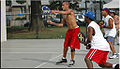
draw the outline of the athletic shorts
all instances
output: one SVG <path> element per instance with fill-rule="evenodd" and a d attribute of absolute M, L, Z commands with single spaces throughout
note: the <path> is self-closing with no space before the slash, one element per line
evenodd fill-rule
<path fill-rule="evenodd" d="M 70 48 L 75 49 L 80 49 L 80 43 L 77 37 L 77 36 L 80 31 L 80 27 L 78 27 L 74 29 L 69 29 L 66 34 L 65 38 L 64 47 L 70 46 Z"/>
<path fill-rule="evenodd" d="M 104 38 L 108 41 L 111 41 L 111 43 L 114 39 L 114 37 L 110 36 Z"/>
<path fill-rule="evenodd" d="M 109 51 L 104 51 L 96 49 L 89 49 L 91 50 L 87 53 L 86 57 L 91 60 L 95 62 L 100 65 L 101 64 L 105 64 L 107 59 L 107 54 L 108 56 Z"/>

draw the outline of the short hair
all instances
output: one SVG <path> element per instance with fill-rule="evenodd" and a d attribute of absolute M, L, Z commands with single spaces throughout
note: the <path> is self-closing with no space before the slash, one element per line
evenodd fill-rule
<path fill-rule="evenodd" d="M 103 8 L 102 11 L 106 11 L 109 15 L 110 12 L 108 8 Z"/>
<path fill-rule="evenodd" d="M 116 15 L 115 10 L 110 10 L 110 13 L 114 13 L 112 14 Z"/>
<path fill-rule="evenodd" d="M 70 6 L 70 3 L 68 1 L 64 1 L 62 2 Z"/>

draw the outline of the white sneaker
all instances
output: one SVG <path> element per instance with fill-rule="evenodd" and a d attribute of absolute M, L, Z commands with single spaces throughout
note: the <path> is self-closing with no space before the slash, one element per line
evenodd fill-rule
<path fill-rule="evenodd" d="M 69 66 L 70 65 L 74 65 L 75 64 L 75 60 L 70 60 Z"/>
<path fill-rule="evenodd" d="M 110 57 L 108 58 L 111 59 L 117 58 L 117 54 L 114 54 Z"/>
<path fill-rule="evenodd" d="M 117 58 L 119 58 L 119 55 L 120 53 L 118 53 Z"/>
<path fill-rule="evenodd" d="M 70 60 L 68 67 L 70 67 L 74 65 L 75 63 L 75 61 L 74 60 Z"/>

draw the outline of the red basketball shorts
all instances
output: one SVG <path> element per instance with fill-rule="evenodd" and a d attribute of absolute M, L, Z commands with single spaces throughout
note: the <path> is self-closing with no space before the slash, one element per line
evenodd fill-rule
<path fill-rule="evenodd" d="M 80 43 L 77 37 L 77 36 L 80 31 L 80 27 L 78 27 L 74 29 L 69 29 L 66 34 L 65 38 L 64 47 L 70 46 L 70 48 L 76 49 L 80 49 Z"/>
<path fill-rule="evenodd" d="M 101 64 L 105 64 L 107 59 L 107 54 L 108 56 L 109 51 L 104 51 L 96 49 L 89 49 L 91 50 L 87 53 L 86 57 L 91 60 L 95 62 L 100 65 Z"/>

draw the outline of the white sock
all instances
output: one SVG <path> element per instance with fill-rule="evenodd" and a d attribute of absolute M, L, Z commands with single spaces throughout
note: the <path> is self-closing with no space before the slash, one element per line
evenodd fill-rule
<path fill-rule="evenodd" d="M 115 68 L 115 66 L 118 64 L 113 64 L 112 67 Z"/>
<path fill-rule="evenodd" d="M 63 57 L 62 59 L 67 59 Z"/>
<path fill-rule="evenodd" d="M 114 53 L 114 55 L 117 55 L 117 53 Z"/>

